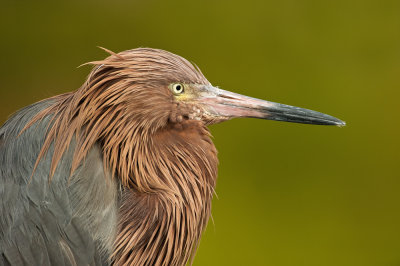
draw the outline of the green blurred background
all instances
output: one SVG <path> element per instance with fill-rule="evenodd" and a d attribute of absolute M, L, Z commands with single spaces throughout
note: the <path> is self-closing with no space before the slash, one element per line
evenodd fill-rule
<path fill-rule="evenodd" d="M 77 68 L 80 64 L 108 56 L 97 45 L 116 51 L 140 47 L 162 48 L 178 54 L 197 64 L 212 83 L 225 89 L 269 100 L 313 109 L 339 117 L 349 124 L 344 128 L 313 126 L 249 119 L 230 121 L 211 128 L 219 152 L 220 166 L 217 190 L 218 195 L 213 204 L 213 217 L 202 240 L 194 265 L 400 265 L 400 211 L 399 138 L 400 10 L 400 2 L 371 0 L 307 1 L 293 0 L 269 1 L 164 1 L 160 0 L 124 1 L 21 1 L 1 0 L 0 15 L 1 42 L 0 79 L 0 122 L 4 122 L 11 113 L 24 106 L 44 98 L 79 88 L 89 71 L 88 67 Z"/>

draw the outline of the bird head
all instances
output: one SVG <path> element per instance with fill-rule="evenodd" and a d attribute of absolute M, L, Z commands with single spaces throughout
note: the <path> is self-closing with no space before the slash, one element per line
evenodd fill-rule
<path fill-rule="evenodd" d="M 201 121 L 207 125 L 216 123 L 238 117 L 246 117 L 309 124 L 344 126 L 344 122 L 332 116 L 311 110 L 249 97 L 214 87 L 204 76 L 198 67 L 193 65 L 185 59 L 172 53 L 158 49 L 138 48 L 116 54 L 108 50 L 112 55 L 103 61 L 91 62 L 98 65 L 92 73 L 94 77 L 88 80 L 94 80 L 97 88 L 98 82 L 102 82 L 106 85 L 105 90 L 113 94 L 118 90 L 121 97 L 126 96 L 124 101 L 128 107 L 129 115 L 136 123 L 140 121 L 152 129 L 160 128 L 169 123 L 180 123 L 184 121 Z M 103 101 L 109 98 L 102 95 Z M 92 86 L 86 86 L 89 90 Z"/>

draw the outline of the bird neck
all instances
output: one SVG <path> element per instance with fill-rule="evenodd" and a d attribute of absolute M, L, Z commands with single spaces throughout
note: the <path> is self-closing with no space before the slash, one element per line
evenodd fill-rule
<path fill-rule="evenodd" d="M 169 125 L 155 134 L 144 143 L 140 143 L 139 147 L 133 147 L 134 161 L 132 187 L 127 187 L 122 191 L 119 225 L 119 231 L 113 256 L 117 264 L 124 263 L 138 265 L 184 265 L 193 256 L 202 233 L 209 219 L 211 211 L 211 205 L 217 174 L 217 162 L 216 150 L 210 138 L 210 133 L 202 123 L 197 121 L 187 121 L 182 123 Z"/>

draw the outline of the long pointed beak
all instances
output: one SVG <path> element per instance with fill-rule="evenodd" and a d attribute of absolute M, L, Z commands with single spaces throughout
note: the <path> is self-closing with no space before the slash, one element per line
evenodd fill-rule
<path fill-rule="evenodd" d="M 227 119 L 238 117 L 248 117 L 297 123 L 321 125 L 327 125 L 346 126 L 345 122 L 332 116 L 311 110 L 278 103 L 271 102 L 250 97 L 227 91 L 210 86 L 206 86 L 201 89 L 202 93 L 201 102 L 206 108 L 210 115 L 218 117 L 223 117 Z"/>

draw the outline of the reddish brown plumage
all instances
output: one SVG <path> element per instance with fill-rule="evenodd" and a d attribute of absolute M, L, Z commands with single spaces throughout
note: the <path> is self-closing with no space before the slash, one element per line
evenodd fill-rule
<path fill-rule="evenodd" d="M 103 151 L 104 169 L 120 179 L 123 188 L 121 201 L 118 232 L 112 257 L 117 265 L 129 264 L 138 265 L 183 265 L 193 256 L 202 233 L 210 216 L 211 204 L 217 173 L 217 160 L 216 151 L 204 122 L 187 119 L 191 110 L 190 103 L 176 102 L 168 86 L 172 83 L 177 82 L 208 85 L 209 83 L 199 70 L 182 57 L 160 50 L 142 48 L 114 54 L 102 61 L 92 62 L 95 66 L 84 85 L 75 92 L 65 94 L 54 97 L 54 104 L 37 115 L 27 127 L 47 115 L 53 115 L 53 121 L 37 162 L 41 159 L 53 142 L 54 152 L 51 167 L 52 175 L 59 161 L 73 139 L 76 138 L 77 144 L 71 171 L 76 170 L 94 144 L 100 143 Z"/>
<path fill-rule="evenodd" d="M 153 167 L 154 174 L 149 174 L 149 178 L 153 176 L 157 177 L 157 189 L 152 193 L 140 193 L 128 191 L 124 195 L 123 205 L 121 210 L 120 233 L 117 238 L 115 254 L 118 264 L 127 262 L 142 265 L 184 265 L 196 249 L 201 233 L 205 227 L 210 216 L 211 204 L 217 171 L 217 164 L 216 151 L 209 138 L 208 131 L 204 130 L 198 122 L 187 122 L 178 128 L 168 128 L 161 131 L 154 137 L 154 144 L 149 154 L 142 154 L 145 161 Z M 144 213 L 143 217 L 137 217 L 138 212 Z M 133 241 L 129 245 L 125 245 L 129 241 Z M 140 195 L 138 202 L 136 194 Z M 140 237 L 134 236 L 144 234 Z"/>

